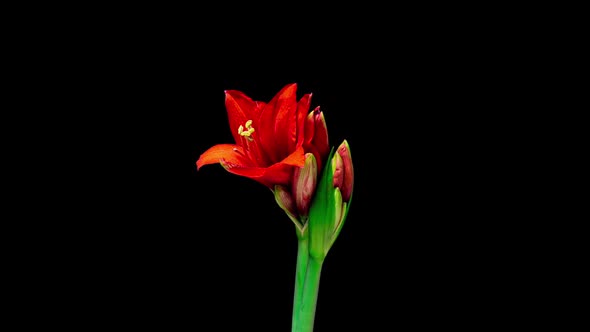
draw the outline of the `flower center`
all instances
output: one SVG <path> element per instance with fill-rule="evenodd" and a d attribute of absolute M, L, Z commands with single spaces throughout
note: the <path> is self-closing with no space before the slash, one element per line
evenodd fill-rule
<path fill-rule="evenodd" d="M 244 137 L 249 141 L 252 141 L 253 139 L 254 138 L 250 137 L 255 130 L 251 125 L 252 125 L 252 120 L 248 120 L 247 122 L 246 120 L 245 126 L 246 130 L 244 130 L 244 126 L 240 125 L 238 129 L 238 134 Z"/>

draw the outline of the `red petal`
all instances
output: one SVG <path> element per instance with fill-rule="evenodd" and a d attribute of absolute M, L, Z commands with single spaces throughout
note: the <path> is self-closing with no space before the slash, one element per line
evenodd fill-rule
<path fill-rule="evenodd" d="M 254 101 L 243 93 L 236 90 L 225 90 L 225 103 L 228 115 L 230 129 L 236 143 L 241 145 L 242 139 L 238 132 L 239 125 L 245 126 L 246 121 L 251 120 L 258 119 L 261 110 L 265 103 Z"/>
<path fill-rule="evenodd" d="M 267 168 L 253 167 L 239 167 L 239 166 L 223 164 L 226 170 L 234 174 L 250 178 L 259 182 L 273 189 L 275 185 L 290 185 L 294 165 L 295 166 L 303 166 L 305 162 L 305 156 L 302 148 L 298 148 L 286 158 L 280 162 L 273 165 Z"/>
<path fill-rule="evenodd" d="M 220 163 L 222 159 L 227 163 L 237 166 L 244 167 L 248 167 L 252 165 L 252 163 L 246 156 L 243 149 L 239 146 L 232 144 L 219 144 L 210 148 L 202 154 L 196 163 L 198 169 L 205 165 L 209 164 Z"/>
<path fill-rule="evenodd" d="M 291 177 L 293 166 L 282 164 L 276 164 L 268 168 L 252 168 L 226 167 L 227 171 L 231 173 L 252 179 L 270 188 L 274 188 L 275 185 L 289 185 Z"/>
<path fill-rule="evenodd" d="M 283 160 L 282 159 L 281 163 L 284 164 L 303 167 L 305 163 L 305 157 L 304 152 L 305 154 L 303 147 L 299 147 Z"/>
<path fill-rule="evenodd" d="M 277 112 L 274 132 L 277 139 L 277 143 L 283 151 L 283 154 L 287 154 L 295 150 L 297 138 L 297 116 L 298 106 L 296 98 L 296 92 L 297 88 L 296 84 L 291 84 L 288 89 L 286 89 L 281 93 L 277 103 Z"/>
<path fill-rule="evenodd" d="M 291 152 L 289 146 L 289 142 L 291 138 L 296 136 L 296 123 L 295 119 L 296 103 L 296 92 L 297 86 L 295 82 L 287 85 L 281 89 L 265 107 L 260 115 L 259 126 L 259 135 L 263 148 L 274 164 L 278 162 Z"/>
<path fill-rule="evenodd" d="M 297 147 L 302 145 L 305 137 L 305 133 L 304 129 L 305 125 L 305 121 L 309 108 L 311 101 L 312 93 L 304 95 L 299 101 L 297 108 Z"/>

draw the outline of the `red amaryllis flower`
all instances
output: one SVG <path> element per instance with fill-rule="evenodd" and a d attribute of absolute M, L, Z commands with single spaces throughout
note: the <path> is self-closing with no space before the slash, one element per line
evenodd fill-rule
<path fill-rule="evenodd" d="M 318 108 L 308 114 L 312 94 L 305 94 L 298 102 L 296 98 L 297 84 L 293 83 L 285 86 L 267 103 L 253 100 L 240 91 L 232 90 L 225 90 L 225 103 L 228 115 L 230 128 L 236 144 L 221 144 L 213 146 L 203 153 L 196 163 L 198 169 L 207 164 L 219 163 L 229 172 L 255 180 L 273 189 L 275 185 L 283 185 L 287 186 L 291 184 L 294 167 L 302 167 L 305 162 L 305 152 L 313 152 L 318 161 L 322 161 L 329 149 L 327 133 L 324 118 Z"/>

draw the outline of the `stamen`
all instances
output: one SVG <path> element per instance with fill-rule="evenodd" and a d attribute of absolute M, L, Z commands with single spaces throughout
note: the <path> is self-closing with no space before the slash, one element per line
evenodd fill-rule
<path fill-rule="evenodd" d="M 247 131 L 244 131 L 244 127 L 241 124 L 238 129 L 238 134 L 244 137 L 249 141 L 253 141 L 253 139 L 254 138 L 250 137 L 255 130 L 251 125 L 252 125 L 252 120 L 247 120 L 245 124 L 246 130 Z"/>

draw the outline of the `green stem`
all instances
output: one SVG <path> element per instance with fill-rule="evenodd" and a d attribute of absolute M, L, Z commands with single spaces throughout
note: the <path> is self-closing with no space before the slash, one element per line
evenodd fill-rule
<path fill-rule="evenodd" d="M 300 239 L 299 244 L 297 264 L 294 304 L 292 327 L 292 332 L 313 332 L 316 307 L 318 295 L 320 278 L 323 261 L 315 259 L 309 256 L 308 238 L 304 242 Z M 299 255 L 305 255 L 305 258 L 300 258 Z M 305 248 L 300 247 L 305 246 Z"/>
<path fill-rule="evenodd" d="M 306 235 L 300 236 L 298 233 L 298 246 L 297 259 L 294 294 L 293 308 L 292 327 L 292 332 L 297 331 L 296 328 L 298 322 L 301 303 L 301 300 L 303 296 L 304 285 L 306 274 L 309 257 L 309 238 L 308 233 L 303 233 Z"/>

